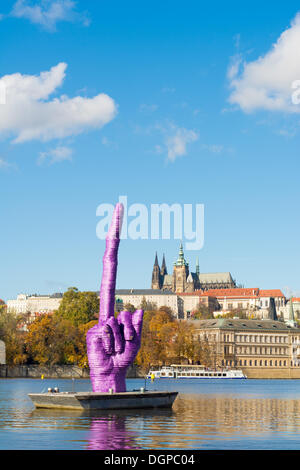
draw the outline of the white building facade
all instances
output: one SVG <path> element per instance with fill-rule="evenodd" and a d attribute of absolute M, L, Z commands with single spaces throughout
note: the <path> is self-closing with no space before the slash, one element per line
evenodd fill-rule
<path fill-rule="evenodd" d="M 25 294 L 21 294 L 17 296 L 17 299 L 7 301 L 7 310 L 12 313 L 19 314 L 24 314 L 28 313 L 33 314 L 38 313 L 43 314 L 50 313 L 58 309 L 62 298 L 62 294 L 44 295 L 33 295 L 29 296 Z"/>

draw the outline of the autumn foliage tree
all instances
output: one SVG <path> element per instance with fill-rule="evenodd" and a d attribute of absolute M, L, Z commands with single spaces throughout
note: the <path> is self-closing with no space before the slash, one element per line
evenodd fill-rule
<path fill-rule="evenodd" d="M 191 318 L 194 319 L 213 319 L 214 317 L 212 311 L 212 309 L 205 305 L 200 302 L 196 307 L 191 313 Z"/>
<path fill-rule="evenodd" d="M 74 358 L 76 354 L 76 349 L 77 331 L 75 326 L 70 321 L 59 318 L 57 315 L 46 314 L 38 318 L 29 326 L 26 341 L 26 348 L 30 358 L 35 363 L 51 366 L 55 364 L 63 364 L 74 363 Z"/>
<path fill-rule="evenodd" d="M 19 328 L 22 318 L 16 315 L 12 312 L 8 312 L 5 305 L 1 305 L 0 312 L 0 339 L 4 341 L 6 348 L 6 360 L 7 364 L 12 365 L 24 364 L 27 360 L 27 356 L 24 343 L 25 334 L 26 333 Z"/>
<path fill-rule="evenodd" d="M 81 324 L 85 324 L 95 319 L 99 312 L 99 298 L 96 292 L 82 292 L 74 287 L 70 287 L 64 294 L 58 310 L 57 315 L 63 319 L 70 321 L 75 327 Z"/>

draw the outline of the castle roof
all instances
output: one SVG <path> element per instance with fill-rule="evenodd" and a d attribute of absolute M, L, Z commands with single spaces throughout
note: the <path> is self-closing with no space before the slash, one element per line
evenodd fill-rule
<path fill-rule="evenodd" d="M 259 292 L 259 296 L 262 297 L 285 297 L 285 296 L 280 289 L 274 289 L 264 290 L 260 289 Z"/>
<path fill-rule="evenodd" d="M 172 291 L 156 289 L 116 289 L 115 291 L 115 295 L 173 295 L 177 295 Z"/>
<path fill-rule="evenodd" d="M 210 289 L 206 291 L 206 295 L 217 297 L 236 298 L 240 298 L 244 297 L 246 298 L 269 297 L 285 297 L 281 290 L 279 289 L 260 290 L 259 288 L 233 288 L 231 289 Z"/>
<path fill-rule="evenodd" d="M 205 328 L 216 328 L 236 330 L 252 330 L 261 331 L 265 330 L 272 331 L 280 330 L 283 331 L 291 330 L 295 330 L 299 331 L 299 328 L 294 328 L 287 324 L 283 322 L 270 320 L 255 320 L 233 319 L 223 319 L 195 320 L 189 320 L 195 327 L 200 329 Z"/>
<path fill-rule="evenodd" d="M 231 276 L 230 272 L 218 272 L 216 273 L 200 273 L 199 275 L 199 279 L 201 284 L 212 283 L 224 283 L 233 282 L 232 276 Z"/>

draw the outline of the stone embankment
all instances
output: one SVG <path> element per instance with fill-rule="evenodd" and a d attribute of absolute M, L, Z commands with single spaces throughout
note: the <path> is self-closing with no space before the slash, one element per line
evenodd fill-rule
<path fill-rule="evenodd" d="M 0 378 L 35 378 L 40 379 L 43 375 L 45 379 L 46 378 L 65 378 L 72 379 L 89 378 L 89 368 L 81 368 L 77 366 L 67 365 L 44 366 L 34 365 L 15 365 L 17 366 L 0 365 Z M 131 366 L 128 371 L 127 378 L 143 378 L 144 374 L 135 366 Z"/>

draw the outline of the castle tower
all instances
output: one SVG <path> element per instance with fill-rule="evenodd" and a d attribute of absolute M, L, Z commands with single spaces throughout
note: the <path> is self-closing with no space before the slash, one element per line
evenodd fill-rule
<path fill-rule="evenodd" d="M 161 283 L 160 266 L 159 268 L 157 253 L 156 253 L 154 265 L 152 273 L 152 281 L 151 288 L 154 289 L 160 289 L 161 287 Z"/>
<path fill-rule="evenodd" d="M 189 265 L 186 261 L 184 257 L 183 248 L 182 243 L 180 244 L 179 255 L 177 260 L 174 264 L 173 273 L 173 291 L 178 293 L 181 292 L 181 293 L 185 292 L 186 288 L 187 276 L 188 278 L 189 272 Z"/>
<path fill-rule="evenodd" d="M 167 268 L 165 260 L 165 256 L 163 253 L 163 259 L 160 274 L 161 272 L 161 276 L 163 277 L 168 274 L 167 272 Z"/>
<path fill-rule="evenodd" d="M 200 257 L 197 257 L 196 262 L 196 273 L 199 278 L 200 273 L 199 258 Z"/>

